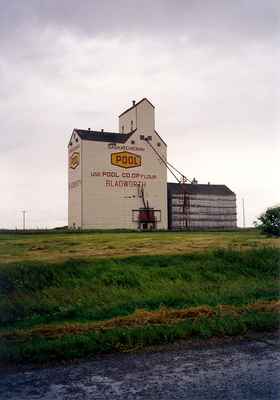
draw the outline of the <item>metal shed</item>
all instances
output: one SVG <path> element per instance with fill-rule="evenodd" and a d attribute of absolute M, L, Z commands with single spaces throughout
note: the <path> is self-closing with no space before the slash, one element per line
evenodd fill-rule
<path fill-rule="evenodd" d="M 213 229 L 233 229 L 237 227 L 236 196 L 226 185 L 218 185 L 191 183 L 193 184 L 168 183 L 168 227 L 172 230 L 178 230 Z"/>

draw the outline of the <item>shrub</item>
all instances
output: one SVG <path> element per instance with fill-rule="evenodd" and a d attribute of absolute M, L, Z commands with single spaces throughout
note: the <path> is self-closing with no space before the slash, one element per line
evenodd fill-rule
<path fill-rule="evenodd" d="M 278 237 L 280 237 L 280 206 L 276 206 L 278 207 L 272 207 L 267 209 L 266 212 L 261 215 L 258 219 L 261 222 L 256 222 L 256 226 L 259 228 L 262 233 Z"/>

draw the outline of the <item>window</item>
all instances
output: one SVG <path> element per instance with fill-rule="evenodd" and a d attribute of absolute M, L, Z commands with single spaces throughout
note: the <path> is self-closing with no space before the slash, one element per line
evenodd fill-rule
<path fill-rule="evenodd" d="M 151 141 L 152 140 L 152 136 L 148 136 L 147 139 Z"/>
<path fill-rule="evenodd" d="M 144 135 L 140 135 L 140 140 L 145 140 L 145 136 Z"/>
<path fill-rule="evenodd" d="M 133 140 L 131 140 L 131 144 L 134 145 L 135 143 L 135 141 Z"/>
<path fill-rule="evenodd" d="M 121 130 L 123 134 L 124 132 L 124 125 L 122 125 L 122 129 Z"/>
<path fill-rule="evenodd" d="M 133 120 L 131 120 L 131 132 L 133 129 Z"/>

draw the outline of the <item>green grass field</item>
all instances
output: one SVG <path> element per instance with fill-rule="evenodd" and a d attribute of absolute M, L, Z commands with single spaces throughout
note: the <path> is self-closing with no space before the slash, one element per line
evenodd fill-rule
<path fill-rule="evenodd" d="M 153 344 L 171 342 L 177 339 L 232 335 L 245 333 L 249 330 L 261 330 L 274 329 L 279 326 L 279 278 L 280 240 L 263 237 L 255 230 L 233 232 L 177 233 L 160 232 L 148 233 L 119 233 L 113 232 L 4 235 L 0 235 L 0 361 L 5 362 L 34 361 L 40 362 L 55 359 L 71 359 L 111 351 L 127 351 Z"/>
<path fill-rule="evenodd" d="M 57 262 L 80 258 L 92 259 L 98 257 L 124 257 L 138 255 L 158 255 L 191 253 L 199 251 L 221 248 L 238 250 L 268 246 L 280 247 L 280 241 L 276 238 L 267 238 L 263 236 L 255 229 L 250 229 L 246 230 L 241 230 L 225 232 L 163 232 L 141 233 L 135 232 L 123 233 L 116 232 L 70 233 L 18 234 L 0 234 L 0 258 L 1 262 L 33 261 L 37 260 L 47 262 Z"/>

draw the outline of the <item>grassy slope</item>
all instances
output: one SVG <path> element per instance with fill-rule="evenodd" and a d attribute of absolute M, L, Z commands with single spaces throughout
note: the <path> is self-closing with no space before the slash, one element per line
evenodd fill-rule
<path fill-rule="evenodd" d="M 257 248 L 261 246 L 279 245 L 279 241 L 262 238 L 254 231 L 242 232 L 206 233 L 158 233 L 146 234 L 128 233 L 76 234 L 4 236 L 0 237 L 0 337 L 0 360 L 38 360 L 70 358 L 98 352 L 139 347 L 149 344 L 166 342 L 194 335 L 208 336 L 240 333 L 250 329 L 266 329 L 278 326 L 277 302 L 279 295 L 279 248 Z M 229 249 L 207 252 L 197 251 L 217 247 Z M 124 257 L 132 253 L 137 248 L 140 254 L 156 254 Z M 74 253 L 74 258 L 68 259 L 72 248 L 80 250 Z M 117 257 L 110 257 L 113 248 L 117 249 Z M 171 310 L 181 310 L 183 317 L 178 319 L 178 312 Z M 152 311 L 149 316 L 139 308 Z M 190 317 L 190 307 L 194 312 Z M 241 252 L 236 249 L 249 249 Z"/>

